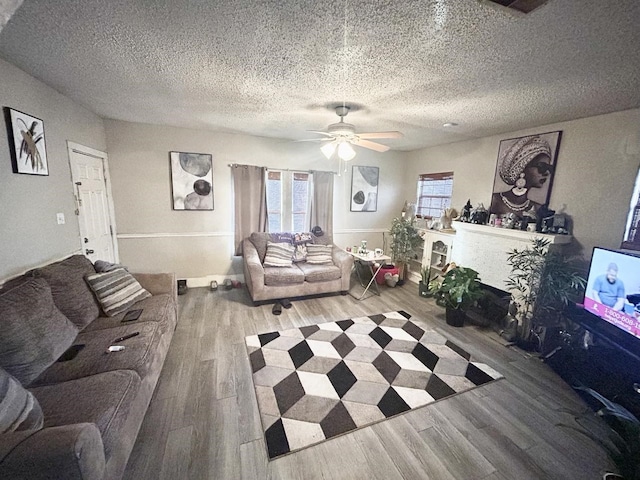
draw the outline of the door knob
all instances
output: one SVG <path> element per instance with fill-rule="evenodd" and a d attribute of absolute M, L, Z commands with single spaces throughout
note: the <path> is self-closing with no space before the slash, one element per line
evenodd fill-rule
<path fill-rule="evenodd" d="M 93 254 L 94 252 L 94 250 L 90 249 L 86 249 L 85 252 L 88 255 Z"/>

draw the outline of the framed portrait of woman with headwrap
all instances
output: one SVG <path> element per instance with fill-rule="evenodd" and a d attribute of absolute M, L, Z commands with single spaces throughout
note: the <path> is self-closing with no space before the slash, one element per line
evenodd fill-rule
<path fill-rule="evenodd" d="M 505 140 L 500 141 L 490 212 L 499 216 L 512 213 L 521 218 L 528 217 L 532 219 L 536 217 L 536 213 L 541 206 L 549 201 L 554 175 L 562 131 L 544 133 Z"/>

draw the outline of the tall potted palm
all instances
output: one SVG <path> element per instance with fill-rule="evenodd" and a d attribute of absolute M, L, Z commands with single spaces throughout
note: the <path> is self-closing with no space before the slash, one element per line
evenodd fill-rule
<path fill-rule="evenodd" d="M 405 279 L 408 263 L 412 257 L 413 249 L 417 247 L 422 240 L 416 227 L 415 227 L 413 218 L 407 219 L 397 217 L 392 220 L 390 231 L 391 241 L 390 247 L 392 260 L 397 264 L 400 271 L 400 278 Z"/>
<path fill-rule="evenodd" d="M 549 250 L 550 241 L 537 237 L 528 248 L 509 250 L 507 260 L 512 269 L 506 284 L 507 290 L 511 292 L 513 302 L 516 307 L 513 337 L 520 346 L 529 350 L 541 350 L 543 338 L 546 328 L 560 323 L 560 317 L 569 302 L 580 297 L 586 285 L 586 280 L 580 271 L 579 258 L 563 255 L 558 252 Z"/>

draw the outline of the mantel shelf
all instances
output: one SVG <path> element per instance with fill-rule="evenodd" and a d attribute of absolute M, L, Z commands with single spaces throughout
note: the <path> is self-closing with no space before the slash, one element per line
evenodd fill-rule
<path fill-rule="evenodd" d="M 556 235 L 510 229 L 460 222 L 453 222 L 453 229 L 460 230 L 491 236 L 504 237 L 520 241 L 530 241 L 536 238 L 541 238 L 549 241 L 553 245 L 557 245 L 568 244 L 572 242 L 572 235 Z"/>

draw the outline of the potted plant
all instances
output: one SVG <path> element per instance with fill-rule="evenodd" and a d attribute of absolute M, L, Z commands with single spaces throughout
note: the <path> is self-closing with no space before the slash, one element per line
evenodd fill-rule
<path fill-rule="evenodd" d="M 432 296 L 429 286 L 431 279 L 429 278 L 430 272 L 430 268 L 427 266 L 423 266 L 420 272 L 421 276 L 421 280 L 419 282 L 418 288 L 419 296 L 424 297 L 428 297 Z"/>
<path fill-rule="evenodd" d="M 528 350 L 542 350 L 544 333 L 548 327 L 559 324 L 561 315 L 569 302 L 580 297 L 586 285 L 586 280 L 580 272 L 579 257 L 567 256 L 549 250 L 549 240 L 538 238 L 532 240 L 532 246 L 520 250 L 516 249 L 509 252 L 507 260 L 512 270 L 506 283 L 507 289 L 511 294 L 514 307 L 512 312 L 514 319 L 512 337 L 520 346 Z"/>
<path fill-rule="evenodd" d="M 413 222 L 413 218 L 407 219 L 397 217 L 392 220 L 390 232 L 391 238 L 391 242 L 390 246 L 392 259 L 397 265 L 400 271 L 400 278 L 405 280 L 408 263 L 412 257 L 413 249 L 419 245 L 422 240 L 416 227 Z"/>
<path fill-rule="evenodd" d="M 607 431 L 603 432 L 599 422 L 592 422 L 588 428 L 581 421 L 590 419 L 584 415 L 575 415 L 574 419 L 581 427 L 561 423 L 557 425 L 575 430 L 597 442 L 603 447 L 617 468 L 618 473 L 604 472 L 603 480 L 612 480 L 618 478 L 629 480 L 640 480 L 640 420 L 622 406 L 609 400 L 591 388 L 579 386 L 575 386 L 574 389 L 583 392 L 596 401 L 600 407 L 594 414 L 603 419 L 608 427 Z"/>
<path fill-rule="evenodd" d="M 456 267 L 447 271 L 443 278 L 441 283 L 437 280 L 430 281 L 430 288 L 436 299 L 436 303 L 441 306 L 445 307 L 445 316 L 447 324 L 458 327 L 463 327 L 466 316 L 466 311 L 478 300 L 485 294 L 481 286 L 478 272 L 470 268 Z"/>

